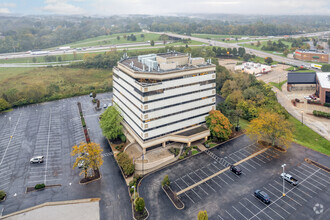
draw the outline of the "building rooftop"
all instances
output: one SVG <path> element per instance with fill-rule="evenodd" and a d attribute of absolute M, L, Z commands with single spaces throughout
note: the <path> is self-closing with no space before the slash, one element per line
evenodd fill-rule
<path fill-rule="evenodd" d="M 328 54 L 324 51 L 312 50 L 307 50 L 297 49 L 299 50 L 296 50 L 296 52 L 305 53 L 322 54 Z"/>
<path fill-rule="evenodd" d="M 157 54 L 152 54 L 142 55 L 135 57 L 129 57 L 128 58 L 126 54 L 119 62 L 134 71 L 143 73 L 144 72 L 158 74 L 168 73 L 168 72 L 180 70 L 195 69 L 210 66 L 212 66 L 211 60 L 205 61 L 205 59 L 200 57 L 192 58 L 190 55 L 178 52 L 172 51 L 172 52 Z"/>
<path fill-rule="evenodd" d="M 330 89 L 330 72 L 318 72 L 316 73 L 317 75 L 318 81 L 321 87 L 324 88 Z"/>
<path fill-rule="evenodd" d="M 287 84 L 316 84 L 316 76 L 315 72 L 289 72 L 288 75 L 288 79 Z"/>

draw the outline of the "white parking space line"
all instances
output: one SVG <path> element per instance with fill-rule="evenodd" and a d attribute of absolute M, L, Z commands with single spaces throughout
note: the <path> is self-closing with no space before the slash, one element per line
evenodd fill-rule
<path fill-rule="evenodd" d="M 190 186 L 184 181 L 182 177 L 179 178 L 187 185 L 188 188 Z M 197 196 L 198 197 L 201 199 L 202 199 L 194 190 L 193 188 L 192 190 Z"/>
<path fill-rule="evenodd" d="M 218 178 L 222 181 L 227 185 L 229 184 L 221 178 L 219 174 L 218 176 L 215 176 Z"/>
<path fill-rule="evenodd" d="M 302 204 L 301 204 L 294 199 L 290 196 L 286 195 L 289 193 L 287 191 L 285 196 L 289 198 L 300 206 L 302 206 Z M 268 184 L 277 191 L 281 193 L 284 193 L 282 191 L 273 186 L 274 185 Z M 276 200 L 276 201 L 282 198 L 280 197 L 279 196 Z"/>
<path fill-rule="evenodd" d="M 210 195 L 199 185 L 198 187 L 207 195 Z M 189 174 L 188 177 L 195 183 L 197 182 L 191 178 Z"/>
<path fill-rule="evenodd" d="M 262 188 L 267 192 L 271 194 L 276 198 L 280 197 L 276 195 L 272 192 L 264 187 Z M 284 199 L 278 201 L 281 201 L 289 206 L 293 209 L 296 210 L 296 209 L 284 201 Z M 276 205 L 280 207 L 282 209 L 287 213 L 290 214 L 289 212 L 282 207 L 280 206 L 276 203 Z"/>
<path fill-rule="evenodd" d="M 14 132 L 13 130 L 11 137 L 7 137 L 9 138 L 9 141 L 6 148 L 2 158 L 0 162 L 0 168 L 2 164 L 7 152 L 11 142 L 13 139 L 14 137 L 15 139 L 14 135 L 15 133 L 20 120 L 22 114 L 21 112 L 14 128 Z"/>
<path fill-rule="evenodd" d="M 210 186 L 206 181 L 205 184 L 215 192 L 216 192 L 216 190 Z M 202 180 L 203 180 L 201 177 L 197 175 L 195 171 L 193 171 L 196 175 L 197 176 Z M 202 171 L 202 170 L 201 169 L 201 171 Z"/>
<path fill-rule="evenodd" d="M 255 214 L 243 204 L 239 201 L 239 204 L 245 208 L 247 210 L 253 215 Z M 258 218 L 260 220 L 260 219 L 257 215 L 256 218 Z"/>
<path fill-rule="evenodd" d="M 324 185 L 320 182 L 321 181 L 322 181 L 328 184 L 330 183 L 321 177 L 319 176 L 314 176 L 314 178 L 318 178 L 316 179 L 321 180 L 317 182 L 319 183 L 319 184 L 325 187 L 328 187 Z M 312 172 L 308 170 L 303 170 L 305 171 L 309 174 L 313 173 Z M 313 179 L 313 180 L 317 181 L 314 179 Z M 302 169 L 301 167 L 300 169 Z"/>
<path fill-rule="evenodd" d="M 225 211 L 232 219 L 236 220 L 236 218 L 234 218 L 226 209 Z"/>
<path fill-rule="evenodd" d="M 218 217 L 222 220 L 224 220 L 219 214 Z"/>
<path fill-rule="evenodd" d="M 233 206 L 231 207 L 233 208 L 242 216 L 246 219 L 249 219 L 244 216 L 246 215 L 244 215 Z"/>
<path fill-rule="evenodd" d="M 309 197 L 312 198 L 312 196 L 308 194 L 299 188 L 297 187 L 295 187 L 295 189 Z M 282 186 L 282 183 L 281 183 L 276 180 L 275 181 L 278 185 Z"/>
<path fill-rule="evenodd" d="M 263 211 L 252 202 L 248 199 L 246 198 L 245 197 L 246 201 L 247 201 L 251 204 L 256 208 L 258 209 L 256 210 L 259 210 L 258 214 L 254 214 L 250 219 L 254 218 L 254 217 L 258 218 L 258 216 L 257 215 L 261 213 L 265 214 L 265 215 L 271 219 L 272 219 L 268 214 Z"/>
<path fill-rule="evenodd" d="M 184 193 L 185 197 L 186 195 L 187 197 L 188 198 L 195 204 L 194 200 L 191 199 L 187 194 L 188 193 Z M 178 187 L 181 191 L 183 189 L 175 182 L 174 182 Z"/>
<path fill-rule="evenodd" d="M 298 174 L 296 174 L 296 173 L 291 171 L 291 173 L 292 173 L 297 176 L 303 179 L 307 177 L 309 176 L 307 175 L 302 173 L 298 171 L 296 171 L 300 173 Z M 311 185 L 315 188 L 320 189 L 318 190 L 323 190 L 317 186 L 316 185 L 309 182 L 305 182 L 308 183 L 310 185 Z M 298 175 L 301 174 L 304 176 L 306 177 L 302 177 L 301 175 Z M 311 180 L 313 180 L 312 178 Z"/>

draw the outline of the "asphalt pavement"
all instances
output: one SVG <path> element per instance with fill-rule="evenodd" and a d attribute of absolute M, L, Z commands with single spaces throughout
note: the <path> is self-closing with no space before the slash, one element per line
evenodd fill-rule
<path fill-rule="evenodd" d="M 105 110 L 95 111 L 94 106 L 89 96 L 82 96 L 62 100 L 17 108 L 10 112 L 0 114 L 0 189 L 6 191 L 7 199 L 0 204 L 0 213 L 4 215 L 33 206 L 47 202 L 100 197 L 100 213 L 101 219 L 132 219 L 130 200 L 125 182 L 113 157 L 111 150 L 101 132 L 98 121 L 98 115 Z M 71 169 L 75 159 L 70 154 L 72 146 L 84 141 L 84 136 L 77 105 L 78 101 L 82 103 L 85 119 L 90 135 L 91 141 L 99 143 L 103 149 L 103 154 L 104 163 L 100 170 L 102 176 L 101 180 L 85 185 L 78 184 L 81 177 L 79 175 L 80 169 Z M 60 184 L 61 186 L 46 189 L 42 191 L 26 193 L 26 187 L 33 187 L 38 183 L 45 183 L 49 185 Z M 101 101 L 101 107 L 105 103 L 109 103 L 113 93 L 97 94 L 97 96 Z M 29 164 L 30 157 L 42 155 L 46 158 L 43 164 Z"/>
<path fill-rule="evenodd" d="M 140 196 L 144 197 L 146 205 L 150 213 L 150 219 L 195 219 L 200 210 L 206 210 L 210 219 L 319 219 L 326 219 L 329 212 L 328 205 L 330 201 L 328 189 L 330 184 L 330 174 L 303 161 L 306 157 L 330 167 L 329 158 L 324 155 L 295 144 L 285 153 L 276 150 L 271 148 L 255 157 L 240 164 L 243 173 L 239 176 L 228 170 L 201 184 L 179 195 L 186 207 L 182 210 L 177 210 L 161 188 L 161 182 L 165 175 L 169 175 L 172 190 L 176 193 L 227 167 L 231 164 L 241 160 L 263 148 L 250 141 L 247 136 L 243 135 L 224 144 L 190 158 L 164 168 L 145 177 L 142 181 L 139 191 Z M 286 171 L 298 179 L 300 183 L 296 188 L 285 182 L 286 197 L 282 197 L 282 180 L 280 175 L 284 162 L 286 166 Z M 269 206 L 256 199 L 253 194 L 256 189 L 262 190 L 270 195 L 272 202 Z"/>

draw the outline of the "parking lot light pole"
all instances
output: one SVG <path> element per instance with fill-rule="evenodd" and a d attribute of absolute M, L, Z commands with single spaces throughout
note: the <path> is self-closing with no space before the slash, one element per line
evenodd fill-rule
<path fill-rule="evenodd" d="M 303 124 L 303 115 L 304 111 L 302 110 L 301 109 L 302 117 L 302 126 Z"/>
<path fill-rule="evenodd" d="M 286 194 L 285 193 L 285 191 L 284 179 L 282 176 L 283 182 L 283 198 Z M 283 171 L 283 173 L 284 175 L 284 171 L 286 164 L 284 164 L 282 165 Z"/>

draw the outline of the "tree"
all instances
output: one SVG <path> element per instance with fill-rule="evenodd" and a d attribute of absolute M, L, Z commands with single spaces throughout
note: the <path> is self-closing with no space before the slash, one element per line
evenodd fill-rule
<path fill-rule="evenodd" d="M 10 108 L 10 104 L 5 100 L 6 99 L 0 98 L 0 112 L 9 108 Z"/>
<path fill-rule="evenodd" d="M 0 191 L 0 201 L 3 200 L 6 196 L 6 195 L 5 191 L 1 190 Z"/>
<path fill-rule="evenodd" d="M 256 46 L 259 47 L 260 47 L 261 44 L 259 40 L 258 39 Z"/>
<path fill-rule="evenodd" d="M 164 185 L 169 186 L 170 185 L 170 181 L 168 175 L 165 175 L 163 181 L 162 182 L 162 186 L 166 186 Z"/>
<path fill-rule="evenodd" d="M 32 60 L 33 63 L 36 63 L 37 61 L 36 57 L 33 57 Z"/>
<path fill-rule="evenodd" d="M 139 198 L 136 198 L 134 202 L 135 206 L 135 210 L 138 212 L 143 212 L 145 207 L 145 203 L 143 198 L 141 197 L 137 197 Z"/>
<path fill-rule="evenodd" d="M 123 134 L 121 122 L 123 119 L 118 110 L 116 105 L 113 105 L 105 110 L 105 112 L 101 115 L 100 126 L 102 130 L 103 135 L 107 138 L 111 140 L 112 140 L 116 139 L 119 135 Z"/>
<path fill-rule="evenodd" d="M 322 64 L 321 70 L 323 71 L 321 72 L 330 72 L 330 64 Z"/>
<path fill-rule="evenodd" d="M 270 57 L 266 57 L 264 60 L 267 64 L 271 64 L 273 61 L 274 60 Z"/>
<path fill-rule="evenodd" d="M 117 40 L 119 41 L 120 40 L 120 36 L 117 36 Z"/>
<path fill-rule="evenodd" d="M 289 50 L 287 49 L 286 48 L 283 52 L 283 55 L 287 57 L 288 53 L 289 55 Z"/>
<path fill-rule="evenodd" d="M 154 40 L 151 40 L 150 45 L 152 46 L 156 45 L 155 44 Z"/>
<path fill-rule="evenodd" d="M 143 34 L 141 34 L 140 37 L 144 39 L 145 35 Z"/>
<path fill-rule="evenodd" d="M 234 56 L 237 56 L 238 54 L 237 48 L 233 48 L 232 53 Z"/>
<path fill-rule="evenodd" d="M 245 61 L 249 61 L 251 59 L 251 55 L 249 54 L 244 54 L 243 57 L 244 62 Z"/>
<path fill-rule="evenodd" d="M 266 111 L 268 112 L 261 112 L 257 118 L 252 120 L 247 128 L 247 135 L 252 139 L 260 141 L 264 141 L 271 144 L 273 146 L 277 145 L 277 146 L 281 147 L 283 146 L 287 148 L 293 139 L 293 125 L 281 115 L 272 112 Z"/>
<path fill-rule="evenodd" d="M 92 92 L 92 95 L 94 101 L 95 99 L 97 94 L 94 92 Z"/>
<path fill-rule="evenodd" d="M 71 157 L 72 156 L 78 155 L 75 162 L 72 168 L 76 168 L 79 164 L 83 163 L 84 164 L 84 168 L 80 174 L 81 176 L 83 173 L 86 179 L 88 172 L 88 170 L 92 170 L 93 171 L 93 175 L 95 175 L 95 172 L 99 170 L 103 163 L 102 155 L 101 154 L 103 151 L 99 144 L 93 143 L 94 142 L 86 143 L 82 142 L 79 146 L 76 145 L 72 147 Z"/>
<path fill-rule="evenodd" d="M 59 61 L 57 62 L 62 62 L 62 57 L 60 56 L 58 56 L 57 60 Z"/>
<path fill-rule="evenodd" d="M 128 176 L 134 173 L 135 169 L 135 167 L 132 160 L 128 155 L 127 153 L 123 152 L 117 154 L 117 160 L 119 165 L 122 169 L 125 175 Z"/>
<path fill-rule="evenodd" d="M 228 140 L 232 132 L 231 127 L 232 129 L 232 125 L 229 121 L 220 111 L 216 110 L 212 110 L 206 118 L 206 123 L 209 129 L 212 136 L 220 140 Z"/>
<path fill-rule="evenodd" d="M 198 217 L 198 220 L 208 220 L 208 217 L 206 209 L 205 211 L 199 211 L 198 215 L 197 219 Z"/>

